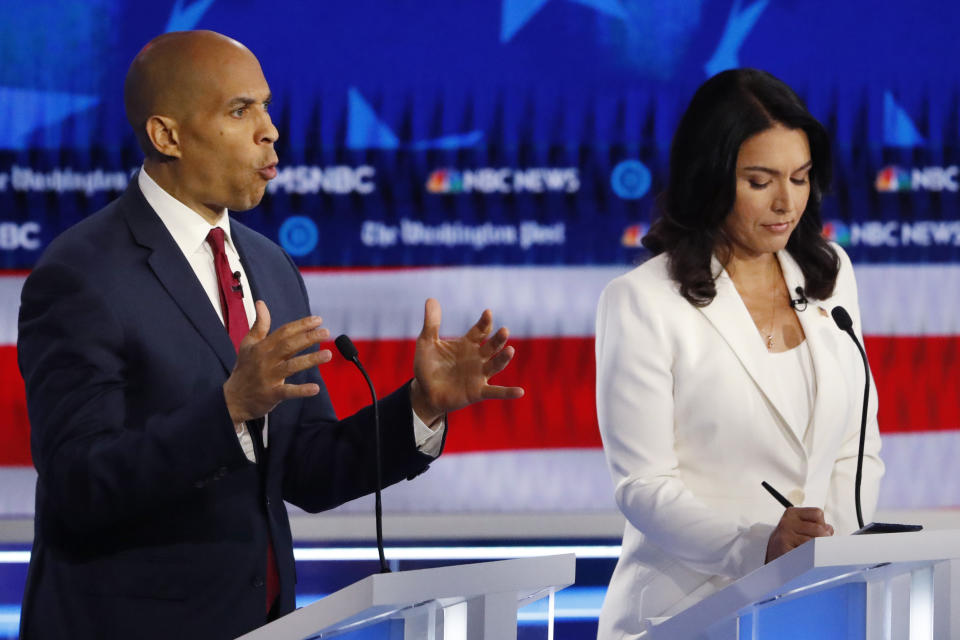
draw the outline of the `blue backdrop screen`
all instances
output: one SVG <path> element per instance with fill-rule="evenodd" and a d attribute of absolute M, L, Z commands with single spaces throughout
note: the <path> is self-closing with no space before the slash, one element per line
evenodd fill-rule
<path fill-rule="evenodd" d="M 624 264 L 637 259 L 639 239 L 649 223 L 655 196 L 664 186 L 671 135 L 694 88 L 715 72 L 738 65 L 767 69 L 793 86 L 833 135 L 836 170 L 835 195 L 825 203 L 828 232 L 860 262 L 949 262 L 959 258 L 958 141 L 960 86 L 953 25 L 960 24 L 960 5 L 939 2 L 887 3 L 812 1 L 503 0 L 499 2 L 255 2 L 214 0 L 144 3 L 98 0 L 90 2 L 9 3 L 0 27 L 0 109 L 0 215 L 7 224 L 0 243 L 0 268 L 30 268 L 50 238 L 115 197 L 142 159 L 122 113 L 122 83 L 128 63 L 146 41 L 166 29 L 211 28 L 235 37 L 257 53 L 274 94 L 274 117 L 281 132 L 279 173 L 262 206 L 243 218 L 280 243 L 304 266 L 364 266 L 486 264 Z"/>

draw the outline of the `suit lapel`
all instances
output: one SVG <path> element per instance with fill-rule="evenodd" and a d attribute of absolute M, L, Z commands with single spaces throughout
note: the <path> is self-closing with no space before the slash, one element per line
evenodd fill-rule
<path fill-rule="evenodd" d="M 259 256 L 254 251 L 247 251 L 249 230 L 234 219 L 231 223 L 231 239 L 238 254 L 249 284 L 249 294 L 256 300 L 261 299 L 267 303 L 268 309 L 272 308 L 270 301 L 263 297 L 267 293 L 260 288 L 259 275 L 265 272 Z M 271 330 L 277 328 L 272 325 Z"/>
<path fill-rule="evenodd" d="M 168 231 L 141 193 L 134 177 L 123 197 L 123 213 L 135 241 L 152 252 L 146 260 L 153 272 L 192 325 L 210 345 L 227 372 L 231 372 L 236 360 L 236 353 L 228 335 L 191 267 Z"/>
<path fill-rule="evenodd" d="M 231 223 L 231 239 L 238 254 L 248 282 L 248 291 L 244 295 L 251 295 L 254 301 L 263 300 L 270 311 L 276 311 L 275 301 L 270 292 L 276 288 L 270 285 L 270 271 L 266 266 L 261 255 L 250 249 L 252 231 L 232 218 Z M 280 455 L 284 449 L 281 440 L 284 430 L 276 428 L 278 421 L 276 417 L 278 411 L 282 412 L 284 405 L 282 403 L 267 415 L 274 416 L 267 421 L 261 418 L 247 424 L 254 442 L 257 459 L 262 477 L 265 481 L 269 467 L 269 460 L 275 455 Z M 279 327 L 280 313 L 272 317 L 271 332 Z M 265 430 L 267 442 L 265 447 L 264 440 Z"/>
<path fill-rule="evenodd" d="M 732 280 L 714 256 L 712 263 L 712 272 L 721 274 L 716 278 L 717 294 L 709 305 L 700 309 L 729 346 L 755 384 L 778 414 L 786 437 L 802 450 L 804 446 L 797 434 L 804 431 L 796 425 L 790 424 L 783 409 L 784 400 L 777 384 L 777 371 L 758 331 Z"/>

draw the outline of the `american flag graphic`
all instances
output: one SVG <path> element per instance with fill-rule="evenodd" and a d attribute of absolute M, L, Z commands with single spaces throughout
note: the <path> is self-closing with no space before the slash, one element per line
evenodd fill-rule
<path fill-rule="evenodd" d="M 470 266 L 466 267 L 371 269 L 305 269 L 303 274 L 314 312 L 322 316 L 333 336 L 345 332 L 353 338 L 380 394 L 385 394 L 412 376 L 413 342 L 421 328 L 424 299 L 436 297 L 443 307 L 442 334 L 458 335 L 472 325 L 485 307 L 493 310 L 496 324 L 508 326 L 517 357 L 495 382 L 524 385 L 527 394 L 521 400 L 488 402 L 452 414 L 445 453 L 420 479 L 388 489 L 386 507 L 393 512 L 601 512 L 615 509 L 596 422 L 594 391 L 594 319 L 597 299 L 605 284 L 631 267 Z M 960 290 L 960 264 L 856 264 L 866 348 L 880 397 L 879 419 L 887 468 L 880 495 L 880 509 L 926 509 L 960 506 L 960 476 L 948 472 L 960 454 L 960 317 L 956 295 Z M 29 428 L 22 381 L 16 363 L 17 309 L 26 271 L 9 271 L 0 276 L 0 484 L 0 515 L 32 515 L 34 473 L 30 465 Z M 341 417 L 369 403 L 367 391 L 354 367 L 338 357 L 320 369 Z"/>

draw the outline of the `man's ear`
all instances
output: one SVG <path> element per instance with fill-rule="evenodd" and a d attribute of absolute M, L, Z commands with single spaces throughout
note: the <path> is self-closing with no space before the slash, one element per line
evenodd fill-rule
<path fill-rule="evenodd" d="M 150 142 L 157 152 L 164 156 L 177 158 L 181 157 L 181 149 L 179 144 L 178 125 L 176 121 L 172 118 L 165 116 L 154 115 L 149 117 L 145 124 L 145 131 Z"/>

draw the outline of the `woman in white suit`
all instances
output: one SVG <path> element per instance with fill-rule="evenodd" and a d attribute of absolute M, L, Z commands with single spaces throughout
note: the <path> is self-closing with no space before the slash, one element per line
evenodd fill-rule
<path fill-rule="evenodd" d="M 645 627 L 644 619 L 670 616 L 813 537 L 849 533 L 856 529 L 854 487 L 864 376 L 859 350 L 829 317 L 832 308 L 841 304 L 850 314 L 859 335 L 860 322 L 855 279 L 846 253 L 821 237 L 820 200 L 831 179 L 828 135 L 789 87 L 766 72 L 746 69 L 723 72 L 707 81 L 695 94 L 672 141 L 669 185 L 659 202 L 660 216 L 643 242 L 655 257 L 608 285 L 599 302 L 596 345 L 598 419 L 619 507 L 627 518 L 621 555 L 611 581 L 600 619 L 599 638 L 606 640 L 637 637 Z M 862 488 L 864 518 L 869 519 L 875 507 L 882 466 L 875 400 L 870 400 Z M 760 486 L 765 480 L 781 491 L 796 507 L 785 510 Z"/>

